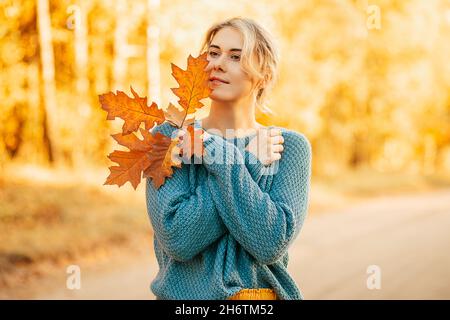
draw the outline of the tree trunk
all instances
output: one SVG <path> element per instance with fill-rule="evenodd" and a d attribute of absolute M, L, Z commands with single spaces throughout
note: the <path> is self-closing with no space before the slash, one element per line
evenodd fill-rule
<path fill-rule="evenodd" d="M 127 66 L 127 52 L 128 48 L 127 37 L 127 20 L 124 16 L 126 9 L 126 0 L 116 0 L 116 24 L 114 38 L 114 50 L 113 73 L 113 90 L 124 90 L 123 85 L 126 74 Z"/>
<path fill-rule="evenodd" d="M 54 147 L 56 139 L 56 123 L 57 119 L 55 89 L 55 81 L 54 77 L 55 73 L 54 66 L 54 60 L 51 25 L 48 0 L 37 0 L 37 20 L 39 37 L 40 51 L 41 73 L 40 99 L 42 112 L 43 140 L 48 161 L 52 164 L 56 159 Z"/>
<path fill-rule="evenodd" d="M 147 83 L 147 102 L 150 106 L 152 102 L 156 102 L 161 109 L 160 75 L 160 57 L 159 38 L 160 30 L 159 28 L 160 0 L 148 0 L 147 3 Z"/>
<path fill-rule="evenodd" d="M 88 67 L 88 56 L 87 23 L 87 9 L 86 1 L 79 1 L 79 6 L 75 14 L 74 44 L 75 52 L 76 83 L 77 101 L 77 106 L 80 117 L 80 126 L 79 128 L 80 132 L 88 132 L 86 127 L 91 111 L 89 101 L 89 90 Z M 87 142 L 84 142 L 79 144 L 74 151 L 75 164 L 79 165 L 85 161 L 84 154 L 86 154 Z"/>

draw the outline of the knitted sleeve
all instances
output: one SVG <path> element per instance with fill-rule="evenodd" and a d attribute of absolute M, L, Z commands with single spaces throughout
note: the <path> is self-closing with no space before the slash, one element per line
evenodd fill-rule
<path fill-rule="evenodd" d="M 251 255 L 262 264 L 272 264 L 285 254 L 291 242 L 295 239 L 301 228 L 307 212 L 309 188 L 311 171 L 311 146 L 305 136 L 294 131 L 286 131 L 282 129 L 284 141 L 284 148 L 281 159 L 273 163 L 278 165 L 278 170 L 274 174 L 272 186 L 269 192 L 263 192 L 255 180 L 258 180 L 267 168 L 255 156 L 246 150 L 243 155 L 234 144 L 225 141 L 221 136 L 209 135 L 204 142 L 206 153 L 203 158 L 203 163 L 209 172 L 208 185 L 213 199 L 221 217 L 230 233 L 242 246 Z"/>
<path fill-rule="evenodd" d="M 157 190 L 149 177 L 146 182 L 146 200 L 147 210 L 153 227 L 154 235 L 157 239 L 166 253 L 174 259 L 180 261 L 186 261 L 190 260 L 223 235 L 227 230 L 216 209 L 207 185 L 205 181 L 193 188 L 189 178 L 190 165 L 183 163 L 181 168 L 175 168 L 172 177 L 166 179 L 164 184 Z M 169 137 L 176 128 L 166 122 L 152 129 L 153 133 L 159 132 Z"/>

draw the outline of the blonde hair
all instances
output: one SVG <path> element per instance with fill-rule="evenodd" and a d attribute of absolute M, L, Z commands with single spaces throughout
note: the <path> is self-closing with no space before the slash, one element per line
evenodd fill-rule
<path fill-rule="evenodd" d="M 269 101 L 268 94 L 271 90 L 278 79 L 279 53 L 273 37 L 267 30 L 252 19 L 239 17 L 232 18 L 215 24 L 210 27 L 205 36 L 200 48 L 200 54 L 207 50 L 213 38 L 218 31 L 225 27 L 232 27 L 239 31 L 243 37 L 243 46 L 241 56 L 241 61 L 243 69 L 251 77 L 256 80 L 252 89 L 257 89 L 258 91 L 256 98 L 256 106 L 264 113 L 275 113 L 265 104 Z"/>

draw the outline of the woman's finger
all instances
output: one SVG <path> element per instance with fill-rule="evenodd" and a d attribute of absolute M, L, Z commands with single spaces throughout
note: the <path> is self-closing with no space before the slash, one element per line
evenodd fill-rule
<path fill-rule="evenodd" d="M 274 153 L 272 157 L 274 160 L 275 161 L 281 159 L 281 154 L 279 153 Z"/>
<path fill-rule="evenodd" d="M 281 136 L 282 134 L 281 129 L 273 128 L 270 131 L 270 136 Z"/>
<path fill-rule="evenodd" d="M 282 152 L 284 149 L 283 145 L 279 144 L 277 144 L 273 146 L 272 149 L 273 152 Z"/>
<path fill-rule="evenodd" d="M 274 136 L 276 137 L 271 137 L 271 142 L 274 144 L 280 144 L 284 142 L 284 138 L 281 136 Z"/>

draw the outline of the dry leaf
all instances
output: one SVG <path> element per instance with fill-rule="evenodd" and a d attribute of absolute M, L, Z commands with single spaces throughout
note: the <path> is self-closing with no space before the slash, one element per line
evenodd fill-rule
<path fill-rule="evenodd" d="M 159 109 L 156 103 L 153 102 L 149 108 L 147 105 L 147 98 L 139 97 L 132 87 L 130 87 L 132 93 L 134 97 L 133 99 L 121 91 L 116 91 L 116 94 L 110 92 L 100 95 L 99 99 L 103 110 L 108 111 L 107 120 L 112 120 L 118 117 L 124 120 L 125 122 L 122 129 L 124 135 L 132 132 L 137 131 L 141 123 L 144 122 L 146 130 L 150 130 L 155 124 L 157 125 L 163 123 L 165 119 L 163 110 Z"/>
<path fill-rule="evenodd" d="M 185 134 L 182 138 L 181 149 L 183 154 L 183 158 L 191 159 L 193 155 L 200 158 L 204 155 L 203 136 L 203 129 L 196 129 L 192 126 L 188 126 Z"/>
<path fill-rule="evenodd" d="M 194 58 L 189 54 L 187 70 L 183 70 L 172 63 L 172 74 L 178 82 L 179 86 L 178 88 L 171 88 L 175 95 L 180 98 L 178 101 L 181 107 L 186 111 L 186 115 L 188 114 L 195 113 L 198 109 L 203 107 L 205 105 L 199 101 L 210 96 L 211 90 L 208 85 L 209 77 L 209 73 L 204 71 L 208 64 L 206 57 L 207 53 L 205 52 L 197 58 Z"/>
<path fill-rule="evenodd" d="M 172 64 L 173 75 L 179 84 L 180 88 L 172 88 L 173 92 L 178 96 L 181 109 L 170 103 L 166 111 L 161 110 L 154 102 L 149 108 L 147 104 L 147 98 L 142 98 L 131 88 L 134 98 L 130 98 L 124 93 L 118 90 L 116 95 L 111 92 L 99 96 L 102 107 L 108 114 L 107 119 L 112 121 L 116 117 L 122 118 L 125 122 L 121 134 L 111 135 L 118 143 L 128 148 L 129 151 L 114 151 L 107 157 L 120 165 L 109 167 L 111 172 L 104 184 L 116 184 L 120 187 L 128 181 L 136 189 L 141 180 L 142 176 L 151 178 L 156 189 L 165 183 L 165 179 L 172 176 L 174 167 L 180 168 L 182 163 L 180 156 L 191 158 L 193 154 L 201 158 L 204 152 L 202 136 L 203 129 L 194 130 L 193 124 L 195 119 L 195 112 L 204 105 L 199 101 L 209 96 L 211 90 L 208 85 L 209 73 L 204 71 L 208 63 L 205 53 L 196 58 L 189 55 L 187 70 L 183 70 Z M 186 133 L 180 146 L 178 137 L 172 139 L 158 132 L 154 135 L 149 131 L 155 125 L 161 124 L 165 121 L 178 128 L 183 128 Z M 143 121 L 145 125 L 145 130 L 139 129 L 145 139 L 141 140 L 132 132 L 137 130 Z"/>
<path fill-rule="evenodd" d="M 152 178 L 152 182 L 157 190 L 164 183 L 166 178 L 172 176 L 173 172 L 172 166 L 176 167 L 181 168 L 181 160 L 175 156 L 180 154 L 180 148 L 178 145 L 178 139 L 171 139 L 161 134 L 160 135 L 165 137 L 160 139 L 157 144 L 154 145 L 150 154 L 149 152 L 150 163 L 148 167 L 144 170 L 144 176 L 147 177 Z"/>

